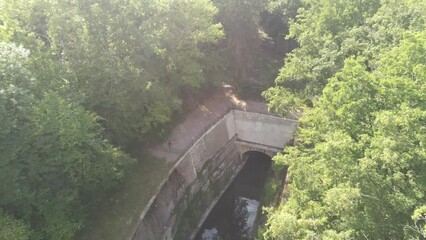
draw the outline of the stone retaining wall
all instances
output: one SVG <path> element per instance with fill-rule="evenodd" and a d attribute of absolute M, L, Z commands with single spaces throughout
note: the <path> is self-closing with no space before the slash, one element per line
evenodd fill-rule
<path fill-rule="evenodd" d="M 243 165 L 242 152 L 238 150 L 246 148 L 236 147 L 237 140 L 270 147 L 276 149 L 282 149 L 293 137 L 293 132 L 297 126 L 296 121 L 269 115 L 233 110 L 222 118 L 198 139 L 195 143 L 178 161 L 171 171 L 168 178 L 162 185 L 159 191 L 151 200 L 148 206 L 141 215 L 140 223 L 132 239 L 137 240 L 166 240 L 177 239 L 188 240 L 201 221 L 214 205 L 213 201 L 219 197 L 237 174 Z"/>

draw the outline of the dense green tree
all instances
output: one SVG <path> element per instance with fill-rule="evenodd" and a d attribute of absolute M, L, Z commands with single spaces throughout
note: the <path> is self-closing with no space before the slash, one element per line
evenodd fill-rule
<path fill-rule="evenodd" d="M 259 31 L 260 15 L 265 9 L 267 0 L 213 0 L 214 4 L 219 8 L 219 12 L 218 19 L 223 25 L 226 35 L 226 47 L 228 50 L 228 55 L 231 66 L 232 76 L 234 84 L 238 87 L 239 86 L 250 77 L 251 70 L 254 66 L 255 56 L 259 47 Z"/>
<path fill-rule="evenodd" d="M 420 239 L 423 237 L 423 239 L 426 238 L 426 206 L 422 206 L 418 208 L 417 208 L 412 216 L 412 221 L 413 219 L 414 223 L 411 227 L 410 225 L 410 231 L 413 231 L 418 234 L 418 235 Z"/>
<path fill-rule="evenodd" d="M 83 100 L 83 104 L 103 117 L 106 126 L 113 140 L 125 146 L 134 141 L 146 140 L 147 135 L 163 124 L 169 122 L 173 113 L 181 108 L 181 95 L 188 89 L 197 89 L 207 82 L 206 73 L 212 69 L 206 65 L 206 54 L 210 54 L 208 46 L 214 45 L 223 35 L 220 24 L 213 24 L 213 17 L 218 11 L 208 0 L 198 1 L 193 0 L 179 1 L 172 0 L 162 1 L 80 1 L 76 0 L 64 1 L 52 1 L 36 0 L 32 1 L 8 1 L 3 14 L 5 30 L 13 41 L 24 44 L 31 42 L 35 49 L 41 51 L 42 59 L 48 59 L 42 54 L 49 53 L 54 60 L 49 69 L 61 68 L 54 72 L 59 74 L 69 94 Z M 28 35 L 34 36 L 30 42 Z"/>
<path fill-rule="evenodd" d="M 0 239 L 3 240 L 8 240 L 12 239 L 17 240 L 26 240 L 30 239 L 31 232 L 29 227 L 24 223 L 21 221 L 15 219 L 9 215 L 5 213 L 4 213 L 2 209 L 0 209 Z"/>
<path fill-rule="evenodd" d="M 346 59 L 344 66 L 338 73 L 328 79 L 320 97 L 313 102 L 313 108 L 306 111 L 301 119 L 301 126 L 297 136 L 298 142 L 297 146 L 288 148 L 289 155 L 278 155 L 275 160 L 289 166 L 291 192 L 288 201 L 276 210 L 270 210 L 266 238 L 281 239 L 424 239 L 424 199 L 426 191 L 426 99 L 426 65 L 426 31 L 418 32 L 408 31 L 394 48 L 384 52 L 375 60 L 377 68 L 371 69 L 365 57 L 351 58 Z"/>
<path fill-rule="evenodd" d="M 291 24 L 289 37 L 296 39 L 300 47 L 293 51 L 285 60 L 285 64 L 276 81 L 276 87 L 270 89 L 263 94 L 270 102 L 271 109 L 283 114 L 300 110 L 307 106 L 312 106 L 312 102 L 319 96 L 330 78 L 336 73 L 342 69 L 345 58 L 352 56 L 364 56 L 367 63 L 368 68 L 375 69 L 378 65 L 377 60 L 379 55 L 395 46 L 400 40 L 404 31 L 408 29 L 415 31 L 424 29 L 426 8 L 423 1 L 396 1 L 392 0 L 386 1 L 360 1 L 334 0 L 314 1 L 304 0 L 298 12 L 297 19 Z"/>
<path fill-rule="evenodd" d="M 123 175 L 126 168 L 133 160 L 109 143 L 105 138 L 126 147 L 138 141 L 148 141 L 150 137 L 163 132 L 162 125 L 170 121 L 173 114 L 181 109 L 182 96 L 214 81 L 206 78 L 221 69 L 209 64 L 217 62 L 213 57 L 217 41 L 223 37 L 222 25 L 212 22 L 218 10 L 209 0 L 156 0 L 130 1 L 32 0 L 0 1 L 0 197 L 0 207 L 32 228 L 30 239 L 73 239 L 75 234 L 84 227 L 89 208 L 98 203 Z"/>
<path fill-rule="evenodd" d="M 122 176 L 124 168 L 129 162 L 129 158 L 102 139 L 100 135 L 102 131 L 100 125 L 96 123 L 98 118 L 94 115 L 53 93 L 49 93 L 32 108 L 29 118 L 29 124 L 24 129 L 26 136 L 23 144 L 24 148 L 19 150 L 19 158 L 15 160 L 22 166 L 21 177 L 25 179 L 34 179 L 24 185 L 35 194 L 30 197 L 40 215 L 37 219 L 37 223 L 44 222 L 42 231 L 45 232 L 45 238 L 54 239 L 72 239 L 76 231 L 83 227 L 84 215 L 83 211 L 85 207 L 98 201 L 103 194 L 114 185 L 118 179 Z"/>
<path fill-rule="evenodd" d="M 26 108 L 30 106 L 34 99 L 29 89 L 33 88 L 34 82 L 29 71 L 25 68 L 24 63 L 30 52 L 22 47 L 18 47 L 13 44 L 0 43 L 0 154 L 0 183 L 1 201 L 13 202 L 17 199 L 5 193 L 18 189 L 19 181 L 19 167 L 15 167 L 14 160 L 16 157 L 19 145 L 19 136 L 20 128 L 23 124 L 26 113 Z"/>
<path fill-rule="evenodd" d="M 29 70 L 29 51 L 13 44 L 0 43 L 0 148 L 1 152 L 0 159 L 0 206 L 26 222 L 34 229 L 31 239 L 72 239 L 76 232 L 83 227 L 86 215 L 85 210 L 88 206 L 97 202 L 121 177 L 126 166 L 131 163 L 131 159 L 119 150 L 113 147 L 101 137 L 102 127 L 98 124 L 99 119 L 96 115 L 85 110 L 78 104 L 64 98 L 54 92 L 47 92 L 41 98 L 37 96 L 40 86 Z M 18 234 L 25 234 L 24 228 L 19 225 Z M 4 217 L 5 221 L 13 223 L 9 218 Z"/>
<path fill-rule="evenodd" d="M 280 53 L 288 53 L 295 48 L 297 43 L 291 39 L 286 39 L 286 37 L 289 33 L 290 22 L 295 20 L 297 14 L 297 10 L 301 7 L 301 0 L 269 0 L 267 6 L 266 10 L 261 15 L 260 26 L 261 24 L 262 29 L 274 42 L 274 51 Z"/>
<path fill-rule="evenodd" d="M 5 42 L 12 42 L 25 47 L 31 54 L 26 61 L 32 63 L 25 66 L 31 71 L 33 76 L 37 78 L 39 87 L 35 93 L 41 97 L 44 89 L 54 90 L 58 90 L 66 88 L 67 82 L 64 77 L 60 62 L 58 62 L 59 56 L 54 52 L 50 50 L 50 43 L 46 33 L 46 19 L 44 15 L 48 9 L 47 4 L 42 4 L 42 1 L 37 0 L 19 1 L 0 1 L 0 41 Z"/>
<path fill-rule="evenodd" d="M 266 91 L 263 95 L 269 100 L 270 108 L 281 114 L 292 112 L 300 116 L 301 126 L 297 134 L 297 145 L 286 149 L 290 154 L 276 156 L 277 163 L 289 165 L 290 181 L 290 197 L 277 209 L 270 209 L 265 239 L 424 239 L 424 194 L 426 190 L 426 149 L 425 145 L 426 83 L 426 44 L 425 25 L 426 4 L 422 1 L 302 1 L 302 7 L 290 28 L 290 36 L 296 39 L 300 47 L 290 54 L 276 81 L 276 86 Z"/>

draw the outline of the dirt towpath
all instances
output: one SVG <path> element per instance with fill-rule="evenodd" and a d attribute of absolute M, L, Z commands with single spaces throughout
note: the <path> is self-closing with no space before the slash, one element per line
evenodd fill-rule
<path fill-rule="evenodd" d="M 194 111 L 190 113 L 182 123 L 172 130 L 171 134 L 167 140 L 163 143 L 152 147 L 150 147 L 150 152 L 156 157 L 166 159 L 168 163 L 175 163 L 178 159 L 198 137 L 227 112 L 229 108 L 262 113 L 268 113 L 266 102 L 252 101 L 245 101 L 238 99 L 232 86 L 228 85 L 224 85 L 217 90 L 209 97 L 202 102 Z"/>

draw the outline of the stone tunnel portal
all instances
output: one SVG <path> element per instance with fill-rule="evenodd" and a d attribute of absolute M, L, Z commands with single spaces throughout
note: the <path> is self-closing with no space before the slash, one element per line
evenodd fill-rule
<path fill-rule="evenodd" d="M 196 231 L 236 176 L 244 166 L 248 165 L 250 157 L 254 151 L 271 157 L 282 150 L 293 138 L 293 133 L 297 126 L 297 121 L 266 114 L 255 113 L 236 110 L 232 110 L 209 129 L 182 155 L 170 172 L 169 176 L 162 184 L 159 190 L 141 214 L 139 223 L 132 238 L 136 240 L 166 240 L 177 239 L 187 240 L 195 237 Z M 258 163 L 266 161 L 254 161 Z"/>

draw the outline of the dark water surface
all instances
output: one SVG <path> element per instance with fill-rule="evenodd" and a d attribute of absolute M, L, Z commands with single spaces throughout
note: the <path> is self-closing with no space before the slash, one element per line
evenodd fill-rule
<path fill-rule="evenodd" d="M 268 172 L 271 167 L 271 158 L 264 154 L 256 152 L 250 152 L 249 157 L 245 165 L 213 209 L 197 234 L 196 240 L 247 240 L 256 234 L 253 227 L 257 214 L 262 209 L 259 203 Z"/>

